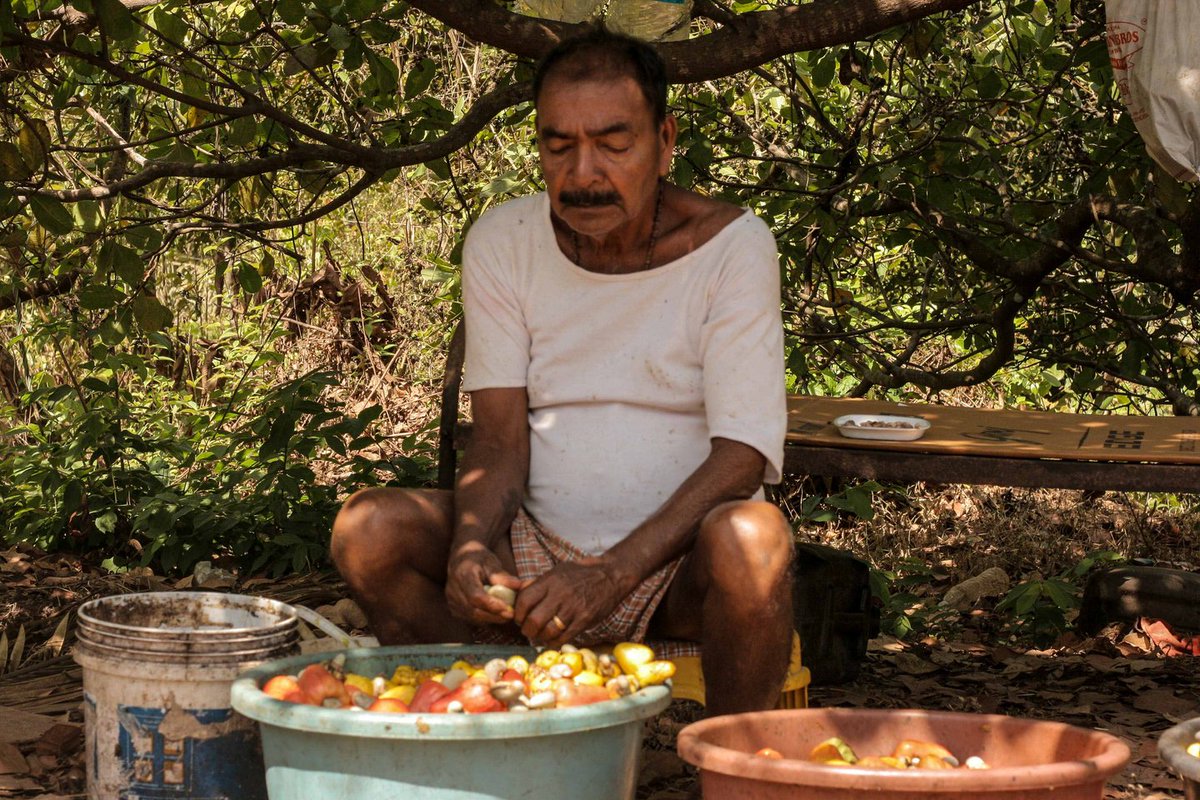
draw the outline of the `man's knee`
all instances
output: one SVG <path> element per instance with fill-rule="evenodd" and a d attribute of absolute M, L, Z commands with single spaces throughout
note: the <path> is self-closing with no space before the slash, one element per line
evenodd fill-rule
<path fill-rule="evenodd" d="M 424 512 L 422 506 L 428 504 L 414 492 L 378 487 L 360 490 L 348 498 L 335 518 L 330 546 L 332 557 L 341 573 L 365 563 L 376 563 L 403 556 L 407 538 L 425 528 L 417 520 Z"/>
<path fill-rule="evenodd" d="M 734 586 L 747 581 L 764 585 L 776 583 L 786 575 L 790 566 L 793 544 L 793 535 L 787 520 L 777 507 L 764 501 L 749 500 L 725 503 L 710 511 L 702 523 L 698 545 L 709 550 L 707 561 L 712 565 L 712 579 L 719 584 L 727 583 Z"/>

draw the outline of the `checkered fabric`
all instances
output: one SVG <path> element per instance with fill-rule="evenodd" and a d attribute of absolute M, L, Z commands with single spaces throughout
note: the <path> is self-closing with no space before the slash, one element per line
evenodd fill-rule
<path fill-rule="evenodd" d="M 643 641 L 653 649 L 657 657 L 667 659 L 700 654 L 700 643 L 678 640 L 644 640 L 652 616 L 663 598 L 680 564 L 679 558 L 660 569 L 643 582 L 612 611 L 609 616 L 573 640 L 572 644 L 589 647 L 626 641 Z M 587 554 L 552 533 L 521 509 L 512 523 L 510 534 L 518 575 L 522 580 L 538 577 L 560 562 L 580 560 Z M 515 643 L 513 637 L 503 630 L 478 630 L 476 640 L 491 643 Z"/>

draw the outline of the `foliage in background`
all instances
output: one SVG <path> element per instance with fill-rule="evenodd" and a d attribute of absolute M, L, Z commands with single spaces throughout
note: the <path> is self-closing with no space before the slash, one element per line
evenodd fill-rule
<path fill-rule="evenodd" d="M 995 612 L 1008 620 L 1006 627 L 1012 634 L 1044 645 L 1050 643 L 1067 630 L 1073 619 L 1073 614 L 1079 607 L 1085 583 L 1092 571 L 1103 566 L 1117 566 L 1125 560 L 1121 555 L 1110 551 L 1099 551 L 1090 554 L 1068 570 L 1052 578 L 1036 578 L 1018 582 L 995 607 Z"/>
<path fill-rule="evenodd" d="M 247 0 L 223 3 L 18 0 L 0 5 L 0 395 L 16 423 L 0 432 L 0 527 L 8 539 L 110 552 L 120 564 L 152 563 L 170 571 L 222 552 L 245 555 L 248 567 L 292 568 L 319 559 L 337 499 L 368 482 L 423 483 L 429 479 L 429 412 L 405 414 L 405 404 L 428 401 L 456 307 L 460 234 L 491 205 L 538 188 L 527 96 L 530 56 L 557 25 L 508 16 L 472 38 L 513 35 L 506 48 L 469 43 L 463 8 L 486 21 L 509 13 L 494 2 Z M 1102 0 L 941 3 L 967 10 L 876 28 L 839 45 L 797 50 L 723 74 L 700 76 L 705 35 L 751 30 L 784 4 L 736 3 L 730 13 L 704 3 L 691 40 L 664 47 L 682 81 L 670 100 L 682 123 L 674 177 L 682 185 L 752 208 L 770 222 L 781 248 L 790 389 L 817 394 L 940 398 L 1054 408 L 1196 413 L 1200 396 L 1196 291 L 1200 283 L 1200 190 L 1171 181 L 1152 166 L 1119 103 L 1106 58 Z M 861 486 L 805 506 L 800 516 L 817 522 L 842 511 L 868 519 L 875 487 Z M 792 18 L 821 13 L 820 4 L 801 4 Z"/>
<path fill-rule="evenodd" d="M 100 353 L 79 365 L 78 385 L 49 387 L 31 392 L 25 400 L 40 411 L 35 420 L 0 431 L 25 445 L 0 452 L 0 513 L 8 520 L 7 539 L 51 549 L 61 546 L 64 535 L 78 548 L 110 554 L 107 564 L 113 569 L 152 564 L 169 573 L 189 571 L 196 562 L 217 556 L 251 571 L 305 570 L 326 562 L 329 523 L 344 491 L 386 480 L 409 484 L 429 479 L 430 461 L 421 455 L 383 460 L 363 456 L 380 442 L 366 430 L 381 411 L 376 405 L 352 415 L 322 395 L 338 378 L 330 373 L 310 373 L 264 388 L 235 389 L 217 405 L 147 406 L 162 393 L 129 391 L 120 379 L 154 381 L 150 359 Z M 317 480 L 318 461 L 336 473 L 338 481 Z M 273 360 L 262 356 L 254 366 Z"/>
<path fill-rule="evenodd" d="M 1097 551 L 1090 554 L 1059 574 L 1048 578 L 1034 577 L 1018 582 L 997 602 L 980 604 L 972 609 L 972 613 L 985 613 L 994 619 L 993 626 L 1000 632 L 1017 640 L 1041 646 L 1050 645 L 1071 629 L 1087 579 L 1095 569 L 1117 566 L 1125 561 L 1124 557 L 1112 551 Z M 923 636 L 946 637 L 949 632 L 962 629 L 965 615 L 957 609 L 939 605 L 946 588 L 937 586 L 938 577 L 930 565 L 918 558 L 906 558 L 890 569 L 873 569 L 870 576 L 872 596 L 881 602 L 881 631 L 901 639 Z"/>

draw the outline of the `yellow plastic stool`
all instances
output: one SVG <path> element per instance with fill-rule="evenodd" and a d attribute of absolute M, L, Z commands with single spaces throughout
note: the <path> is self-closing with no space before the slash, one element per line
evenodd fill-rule
<path fill-rule="evenodd" d="M 799 634 L 793 632 L 791 652 L 783 689 L 776 708 L 791 709 L 802 709 L 808 707 L 808 689 L 811 679 L 810 671 L 801 664 L 801 648 Z M 705 704 L 705 686 L 699 656 L 684 656 L 672 659 L 677 669 L 672 680 L 672 695 L 674 699 L 685 699 Z"/>

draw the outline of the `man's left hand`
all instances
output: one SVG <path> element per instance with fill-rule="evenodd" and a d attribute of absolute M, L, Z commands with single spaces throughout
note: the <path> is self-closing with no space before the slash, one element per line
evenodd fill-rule
<path fill-rule="evenodd" d="M 533 642 L 556 648 L 576 637 L 608 616 L 625 596 L 615 578 L 603 565 L 584 562 L 563 562 L 537 578 L 520 591 L 514 610 L 514 620 L 520 625 L 522 633 Z"/>

